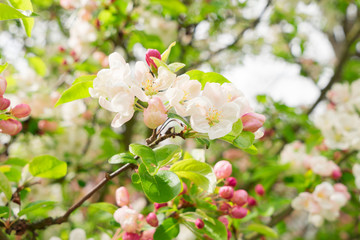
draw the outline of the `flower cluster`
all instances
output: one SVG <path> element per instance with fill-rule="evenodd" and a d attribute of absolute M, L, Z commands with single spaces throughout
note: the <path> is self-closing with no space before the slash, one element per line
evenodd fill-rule
<path fill-rule="evenodd" d="M 7 87 L 7 83 L 6 79 L 2 76 L 0 76 L 0 108 L 1 114 L 0 112 L 1 117 L 0 124 L 0 132 L 6 134 L 13 135 L 11 136 L 18 134 L 22 129 L 22 124 L 17 120 L 14 118 L 23 118 L 29 116 L 31 112 L 31 108 L 26 104 L 22 103 L 17 105 L 13 107 L 8 110 L 8 107 L 9 109 L 11 103 L 9 99 L 8 99 L 3 96 L 5 92 Z"/>
<path fill-rule="evenodd" d="M 298 141 L 286 145 L 280 155 L 281 156 L 280 161 L 283 164 L 291 163 L 290 164 L 293 172 L 304 172 L 311 169 L 314 173 L 324 177 L 332 177 L 336 179 L 340 178 L 342 174 L 339 166 L 332 161 L 321 155 L 315 150 L 310 153 L 311 154 L 306 153 L 305 145 Z"/>
<path fill-rule="evenodd" d="M 208 134 L 210 139 L 220 138 L 231 132 L 233 124 L 241 118 L 246 131 L 256 132 L 263 124 L 265 120 L 264 116 L 253 112 L 242 92 L 230 83 L 225 83 L 221 85 L 218 83 L 206 83 L 202 91 L 202 84 L 196 80 L 191 80 L 187 73 L 177 76 L 171 68 L 163 62 L 163 58 L 157 50 L 149 49 L 146 55 L 146 63 L 141 61 L 136 62 L 133 74 L 130 67 L 125 61 L 121 55 L 117 53 L 112 53 L 109 57 L 109 62 L 110 68 L 99 71 L 93 83 L 93 87 L 89 90 L 92 97 L 99 98 L 99 104 L 104 108 L 110 111 L 117 113 L 112 122 L 112 127 L 119 127 L 128 121 L 133 117 L 135 110 L 143 111 L 145 124 L 150 128 L 154 129 L 165 122 L 169 111 L 174 111 L 179 115 L 183 117 L 189 117 L 192 129 L 200 133 Z M 147 109 L 142 105 L 147 103 Z"/>
<path fill-rule="evenodd" d="M 337 183 L 333 185 L 327 182 L 323 182 L 316 187 L 313 193 L 303 192 L 298 195 L 292 202 L 292 207 L 297 210 L 303 210 L 309 213 L 308 221 L 318 227 L 322 225 L 325 220 L 332 221 L 336 220 L 339 216 L 341 207 L 345 206 L 349 199 L 350 199 L 350 195 L 348 191 L 346 186 L 340 183 Z"/>
<path fill-rule="evenodd" d="M 330 101 L 327 111 L 315 119 L 315 123 L 322 133 L 325 138 L 325 142 L 328 147 L 332 149 L 340 149 L 345 150 L 347 149 L 360 150 L 360 118 L 358 112 L 360 108 L 360 80 L 358 80 L 349 85 L 348 83 L 340 84 L 335 84 L 327 94 L 327 96 Z"/>

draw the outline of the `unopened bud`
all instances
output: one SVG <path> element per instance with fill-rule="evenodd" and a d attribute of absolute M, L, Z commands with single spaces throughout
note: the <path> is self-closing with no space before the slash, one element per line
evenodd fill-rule
<path fill-rule="evenodd" d="M 163 207 L 169 206 L 168 205 L 168 203 L 154 203 L 154 207 L 156 211 L 157 210 Z"/>
<path fill-rule="evenodd" d="M 57 129 L 57 123 L 53 121 L 44 120 L 40 120 L 38 123 L 38 127 L 41 131 L 46 132 L 55 132 Z"/>
<path fill-rule="evenodd" d="M 219 210 L 225 214 L 228 214 L 230 209 L 231 209 L 231 205 L 227 203 L 225 203 L 225 202 L 221 204 L 219 208 Z"/>
<path fill-rule="evenodd" d="M 154 97 L 148 101 L 148 106 L 144 111 L 144 122 L 146 126 L 152 129 L 156 128 L 165 122 L 167 118 L 166 109 L 160 98 L 156 97 Z"/>
<path fill-rule="evenodd" d="M 223 223 L 226 227 L 228 226 L 229 222 L 226 216 L 220 216 L 218 219 L 219 221 Z"/>
<path fill-rule="evenodd" d="M 7 82 L 5 78 L 6 77 L 0 76 L 0 96 L 3 96 L 6 90 L 7 86 Z"/>
<path fill-rule="evenodd" d="M 5 110 L 9 107 L 11 102 L 10 101 L 10 100 L 1 96 L 0 97 L 0 110 Z"/>
<path fill-rule="evenodd" d="M 260 195 L 258 196 L 263 196 L 265 194 L 265 190 L 263 186 L 264 185 L 258 184 L 255 186 L 255 190 L 256 194 Z"/>
<path fill-rule="evenodd" d="M 239 206 L 236 206 L 232 208 L 231 212 L 231 216 L 234 218 L 240 219 L 245 217 L 247 215 L 248 211 L 246 208 L 243 208 Z"/>
<path fill-rule="evenodd" d="M 245 190 L 240 189 L 240 190 L 235 191 L 233 196 L 231 200 L 234 203 L 240 206 L 243 206 L 246 202 L 247 204 L 248 194 Z"/>
<path fill-rule="evenodd" d="M 217 162 L 214 167 L 214 172 L 215 174 L 217 179 L 223 179 L 229 177 L 232 173 L 232 165 L 227 161 L 223 160 L 218 162 Z"/>
<path fill-rule="evenodd" d="M 266 119 L 264 115 L 252 112 L 251 112 L 243 115 L 241 118 L 243 125 L 243 130 L 246 131 L 255 132 L 260 128 L 262 127 Z"/>
<path fill-rule="evenodd" d="M 256 206 L 257 204 L 257 203 L 256 199 L 250 196 L 248 198 L 248 206 L 253 207 L 251 206 Z"/>
<path fill-rule="evenodd" d="M 17 105 L 13 108 L 10 111 L 13 116 L 17 118 L 23 118 L 29 116 L 31 112 L 31 109 L 29 105 L 27 104 L 22 103 Z"/>
<path fill-rule="evenodd" d="M 22 125 L 18 120 L 12 119 L 8 119 L 6 120 L 0 120 L 0 127 L 1 133 L 8 134 L 13 136 L 19 133 L 22 129 Z"/>
<path fill-rule="evenodd" d="M 225 199 L 231 199 L 233 197 L 234 191 L 232 187 L 228 186 L 224 186 L 219 189 L 219 193 L 220 197 L 224 198 Z"/>
<path fill-rule="evenodd" d="M 237 185 L 237 180 L 233 177 L 228 177 L 225 182 L 225 185 L 229 186 L 234 187 Z"/>
<path fill-rule="evenodd" d="M 128 191 L 125 187 L 121 187 L 117 189 L 115 195 L 117 205 L 121 207 L 124 206 L 128 205 L 130 201 L 129 199 L 129 195 Z"/>
<path fill-rule="evenodd" d="M 125 240 L 140 240 L 140 238 L 141 236 L 136 233 L 129 232 L 125 232 L 123 235 L 122 239 Z"/>
<path fill-rule="evenodd" d="M 198 229 L 200 229 L 204 228 L 204 223 L 202 219 L 198 218 L 197 220 L 196 218 L 195 225 Z"/>
<path fill-rule="evenodd" d="M 153 227 L 157 227 L 159 222 L 158 223 L 158 219 L 155 213 L 152 212 L 148 214 L 146 218 L 146 221 L 149 225 Z"/>
<path fill-rule="evenodd" d="M 337 180 L 341 178 L 342 177 L 342 173 L 340 168 L 338 167 L 332 171 L 332 178 L 335 180 Z"/>
<path fill-rule="evenodd" d="M 149 66 L 150 68 L 151 66 L 154 67 L 156 70 L 157 68 L 157 67 L 155 63 L 151 57 L 154 57 L 159 59 L 160 61 L 161 59 L 161 55 L 159 51 L 155 49 L 148 49 L 146 53 L 145 59 L 147 63 Z"/>

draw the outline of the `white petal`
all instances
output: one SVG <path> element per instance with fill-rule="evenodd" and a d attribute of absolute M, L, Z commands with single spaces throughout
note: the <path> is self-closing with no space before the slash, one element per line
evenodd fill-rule
<path fill-rule="evenodd" d="M 109 64 L 110 68 L 117 68 L 121 67 L 126 64 L 125 60 L 124 59 L 119 53 L 115 52 L 109 55 Z"/>
<path fill-rule="evenodd" d="M 231 132 L 232 128 L 232 126 L 233 122 L 227 120 L 223 120 L 211 127 L 210 128 L 208 135 L 209 135 L 209 139 L 213 139 L 220 138 Z"/>

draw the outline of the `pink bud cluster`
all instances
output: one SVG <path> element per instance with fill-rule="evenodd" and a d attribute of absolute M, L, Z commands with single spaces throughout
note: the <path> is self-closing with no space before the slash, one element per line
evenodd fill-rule
<path fill-rule="evenodd" d="M 129 206 L 130 202 L 130 196 L 127 188 L 122 186 L 116 190 L 115 195 L 116 204 L 121 207 L 115 211 L 114 215 L 114 219 L 120 224 L 122 229 L 124 232 L 122 236 L 122 240 L 153 240 L 153 236 L 155 232 L 155 227 L 157 227 L 159 223 L 157 217 L 157 215 L 153 212 L 149 213 L 146 218 L 141 214 L 140 214 Z M 141 230 L 146 222 L 154 228 L 149 229 L 142 231 Z M 158 206 L 154 205 L 156 210 L 165 204 L 158 204 Z"/>
<path fill-rule="evenodd" d="M 22 124 L 17 120 L 12 118 L 12 117 L 19 118 L 23 118 L 29 116 L 31 112 L 31 109 L 29 105 L 25 104 L 19 104 L 7 111 L 6 110 L 10 107 L 11 101 L 3 96 L 5 92 L 7 87 L 7 83 L 6 79 L 2 76 L 0 76 L 0 111 L 6 111 L 1 114 L 6 114 L 8 119 L 2 120 L 0 120 L 0 131 L 1 133 L 8 134 L 13 136 L 19 133 L 22 129 Z"/>

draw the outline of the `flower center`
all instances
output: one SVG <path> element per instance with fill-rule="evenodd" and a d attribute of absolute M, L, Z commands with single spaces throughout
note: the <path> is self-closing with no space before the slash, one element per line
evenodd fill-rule
<path fill-rule="evenodd" d="M 147 79 L 147 80 L 142 82 L 141 84 L 142 86 L 143 91 L 144 89 L 145 94 L 149 96 L 156 95 L 158 93 L 158 89 L 157 89 L 158 87 L 156 83 L 151 79 Z"/>
<path fill-rule="evenodd" d="M 209 108 L 206 119 L 208 120 L 208 124 L 211 126 L 215 125 L 215 124 L 220 122 L 220 118 L 222 117 L 222 112 L 218 110 L 213 108 Z"/>

